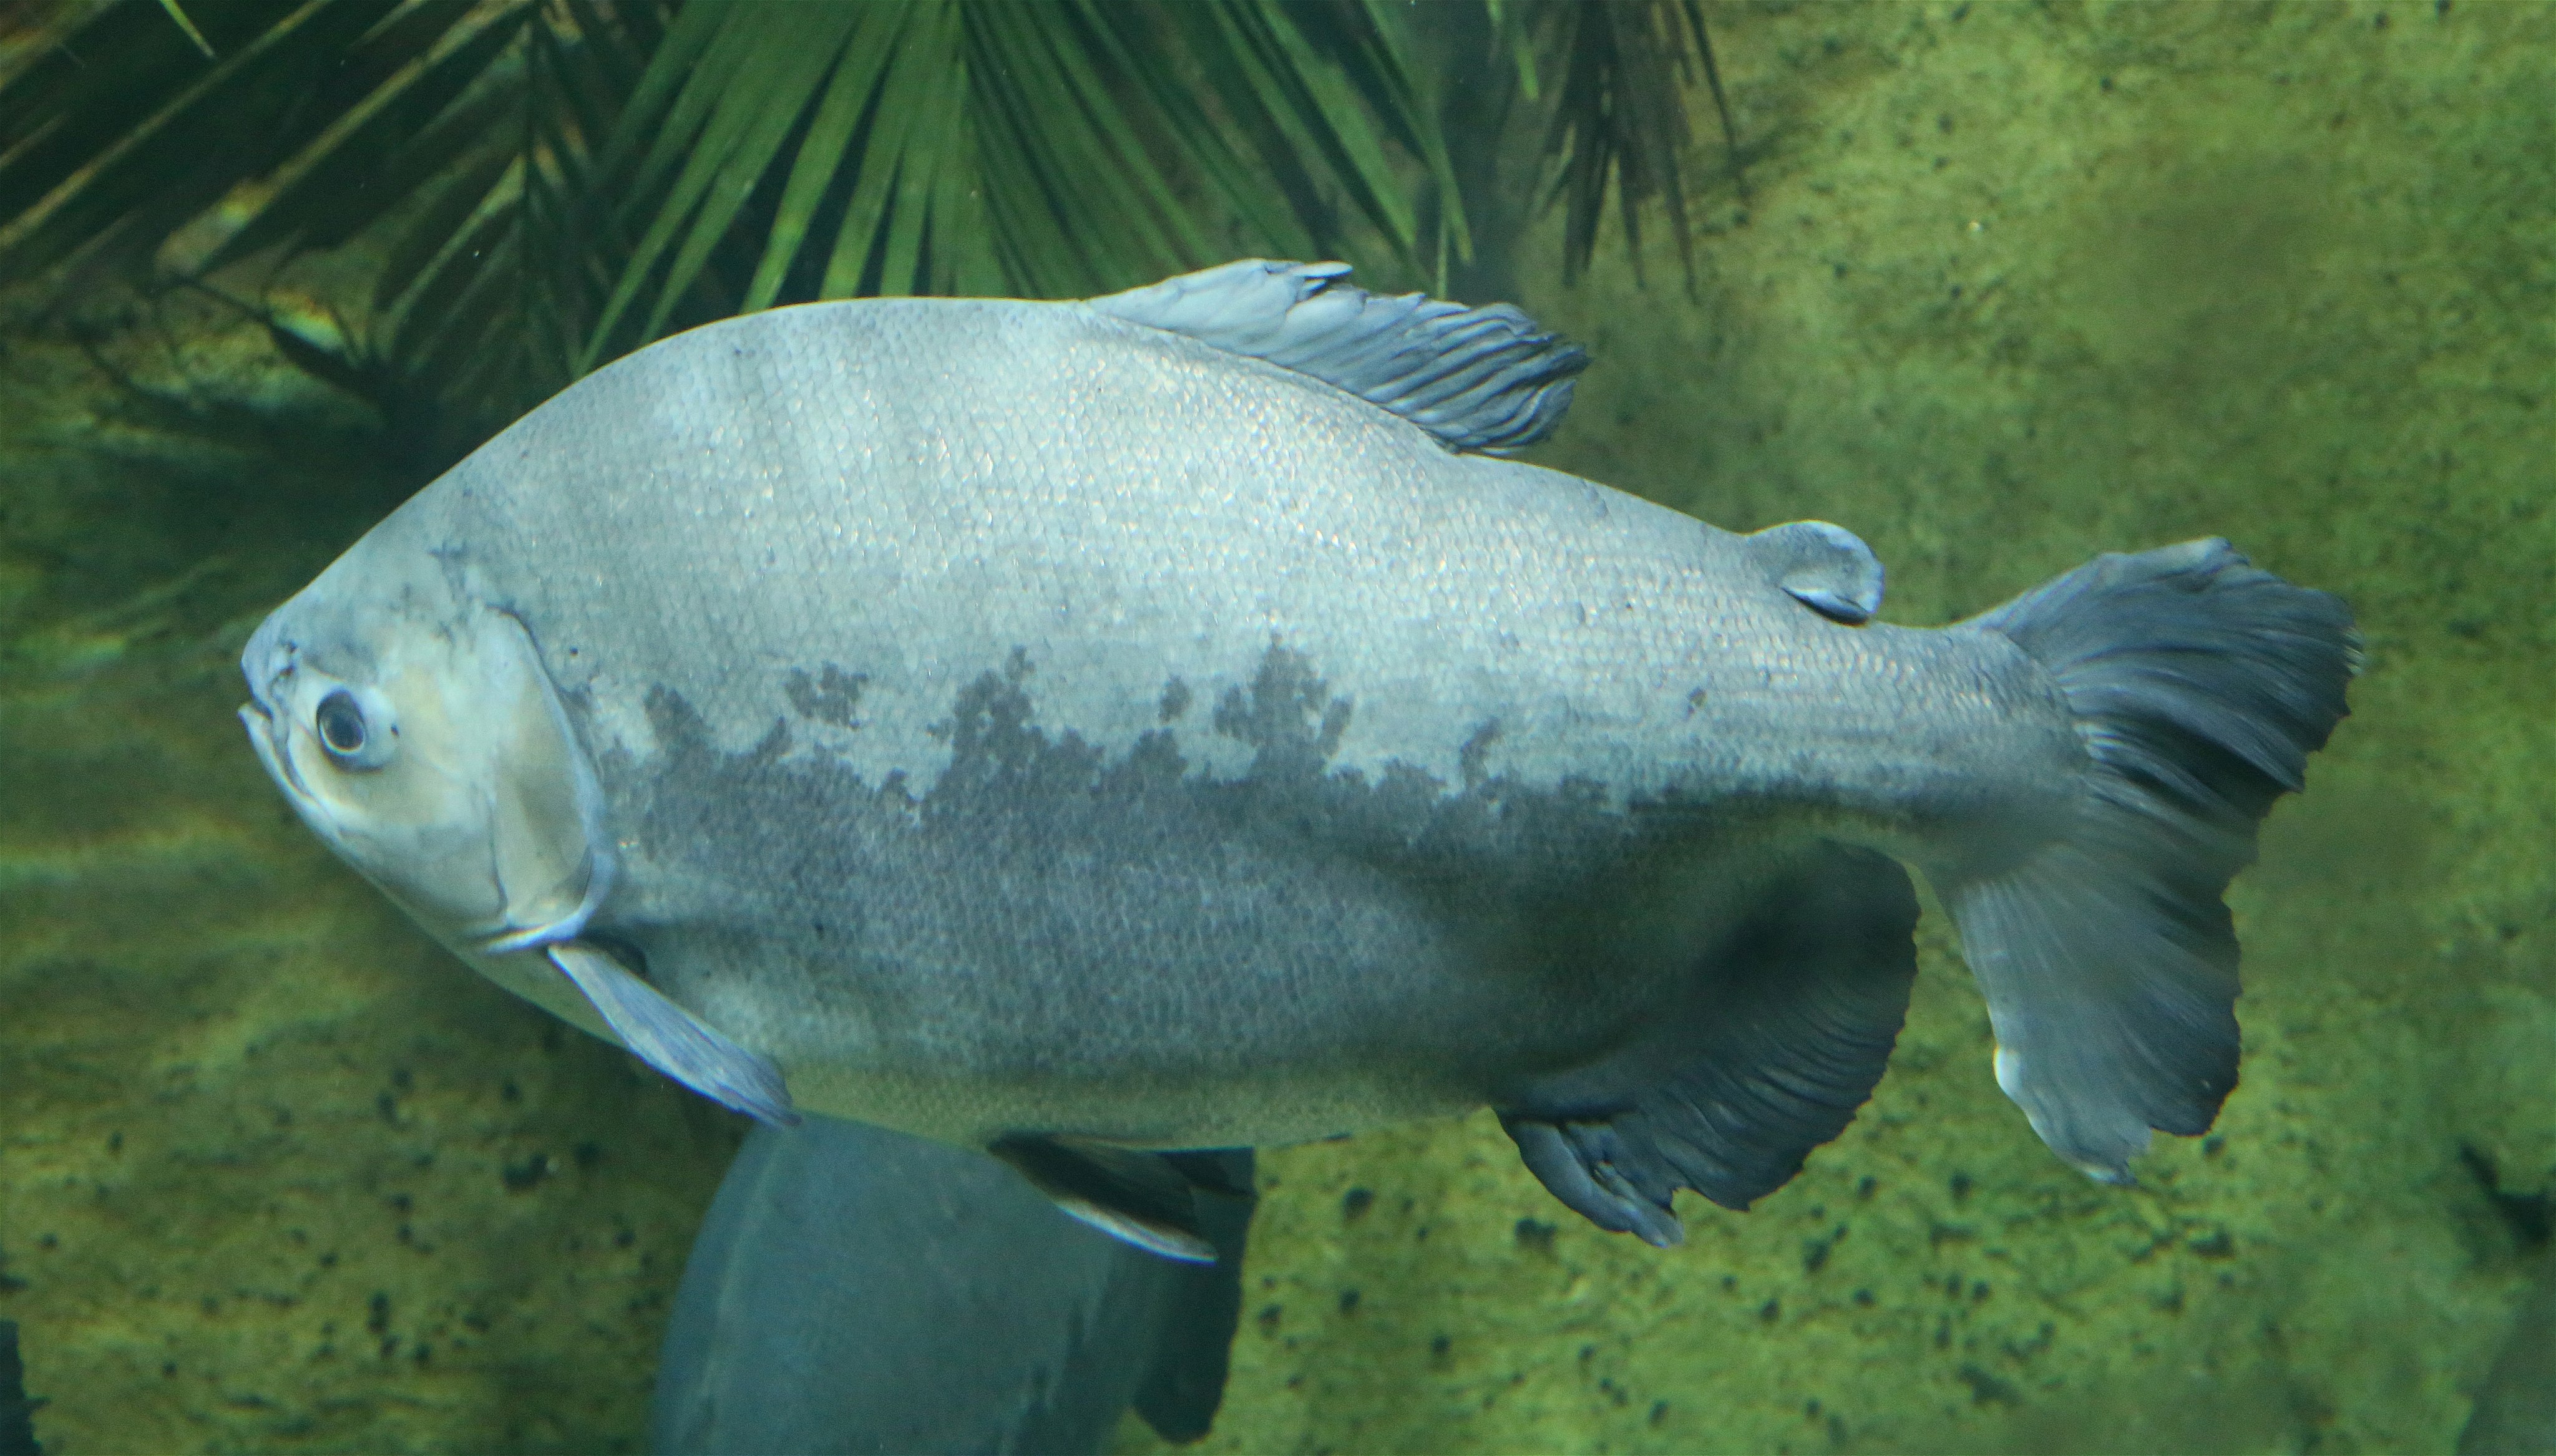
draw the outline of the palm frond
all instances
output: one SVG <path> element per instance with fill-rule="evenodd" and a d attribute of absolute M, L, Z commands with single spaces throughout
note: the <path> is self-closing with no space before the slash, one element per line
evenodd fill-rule
<path fill-rule="evenodd" d="M 64 266 L 192 276 L 364 240 L 373 261 L 370 305 L 322 333 L 346 340 L 336 376 L 434 393 L 465 416 L 496 424 L 611 356 L 690 323 L 781 303 L 857 294 L 997 293 L 1050 297 L 1105 292 L 1239 254 L 1350 258 L 1386 281 L 1440 282 L 1473 244 L 1468 187 L 1497 136 L 1445 137 L 1440 76 L 1418 62 L 1410 9 L 1391 0 L 894 0 L 777 5 L 718 0 L 184 0 L 211 60 L 155 0 L 53 0 L 54 45 L 1 58 L 0 281 Z M 1687 199 L 1678 78 L 1706 43 L 1694 0 L 1448 0 L 1436 13 L 1481 10 L 1532 100 L 1544 74 L 1552 195 L 1564 200 L 1571 268 L 1585 267 L 1611 184 L 1632 228 L 1636 202 L 1662 197 L 1684 248 Z"/>
<path fill-rule="evenodd" d="M 1353 225 L 1405 266 L 1421 255 L 1404 167 L 1388 154 L 1387 137 L 1420 169 L 1445 175 L 1444 149 L 1379 5 L 1283 7 L 1246 0 L 1067 0 L 1036 8 L 1005 0 L 877 0 L 864 6 L 755 7 L 692 0 L 625 110 L 608 155 L 630 165 L 620 212 L 642 233 L 587 352 L 596 360 L 666 328 L 697 291 L 743 308 L 824 296 L 1008 291 L 1038 297 L 1103 292 L 1211 261 L 1221 254 L 1208 219 L 1231 217 L 1262 251 L 1293 254 L 1349 249 Z M 741 222 L 758 245 L 742 281 L 711 277 Z"/>
<path fill-rule="evenodd" d="M 1738 182 L 1737 148 L 1703 13 L 1696 0 L 1512 0 L 1502 14 L 1510 45 L 1523 55 L 1539 51 L 1554 59 L 1557 86 L 1541 150 L 1549 176 L 1545 204 L 1560 203 L 1565 219 L 1563 262 L 1566 283 L 1585 271 L 1594 254 L 1611 187 L 1637 279 L 1640 275 L 1639 227 L 1642 204 L 1656 198 L 1665 210 L 1689 287 L 1695 278 L 1689 201 L 1694 189 L 1683 159 L 1692 141 L 1683 98 L 1700 65 L 1721 116 Z"/>

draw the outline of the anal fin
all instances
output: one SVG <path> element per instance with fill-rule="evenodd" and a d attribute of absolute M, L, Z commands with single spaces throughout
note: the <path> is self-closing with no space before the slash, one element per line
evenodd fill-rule
<path fill-rule="evenodd" d="M 1086 1140 L 1018 1134 L 994 1141 L 986 1151 L 1013 1167 L 1068 1215 L 1113 1237 L 1167 1259 L 1194 1264 L 1214 1264 L 1218 1251 L 1201 1207 L 1202 1197 L 1250 1197 L 1249 1191 L 1216 1187 L 1215 1163 L 1185 1154 L 1145 1152 Z"/>
<path fill-rule="evenodd" d="M 1765 890 L 1761 909 L 1716 946 L 1699 969 L 1691 1011 L 1638 1056 L 1625 1057 L 1622 1071 L 1579 1072 L 1545 1090 L 1525 1088 L 1499 1111 L 1531 1171 L 1561 1200 L 1601 1227 L 1666 1247 L 1683 1239 L 1672 1201 L 1678 1188 L 1693 1188 L 1722 1206 L 1740 1209 L 1792 1178 L 1811 1151 L 1841 1134 L 1879 1080 L 1904 1019 L 1915 968 L 1913 933 L 1919 910 L 1905 870 L 1880 853 L 1827 844 Z"/>
<path fill-rule="evenodd" d="M 769 1058 L 740 1046 L 650 986 L 601 949 L 579 940 L 547 946 L 548 957 L 593 1006 L 627 1049 L 664 1075 L 731 1109 L 776 1126 L 793 1126 L 800 1121 L 782 1074 Z"/>

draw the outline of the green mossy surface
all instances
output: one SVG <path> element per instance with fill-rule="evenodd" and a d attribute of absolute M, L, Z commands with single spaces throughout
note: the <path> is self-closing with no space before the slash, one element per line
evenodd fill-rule
<path fill-rule="evenodd" d="M 1889 563 L 1891 620 L 1936 623 L 1988 606 L 2096 552 L 2220 533 L 2283 575 L 2349 596 L 2370 643 L 2354 712 L 2232 895 L 2246 949 L 2245 1077 L 2209 1142 L 2166 1140 L 2127 1192 L 2094 1186 L 2047 1155 L 1990 1081 L 1985 1018 L 1935 915 L 1911 1023 L 1874 1103 L 1798 1180 L 1742 1216 L 1688 1202 L 1689 1242 L 1665 1254 L 1583 1226 L 1541 1192 L 1487 1116 L 1271 1153 L 1231 1393 L 1209 1451 L 2403 1451 L 2448 1449 L 2531 1269 L 2459 1156 L 2472 1144 L 2526 1189 L 2556 1178 L 2556 791 L 2544 767 L 2556 659 L 2545 603 L 2556 571 L 2556 5 L 2457 4 L 1716 6 L 1709 15 L 1751 161 L 1748 197 L 1714 196 L 1692 297 L 1666 248 L 1522 301 L 1598 355 L 1570 425 L 1543 459 L 1742 529 L 1809 515 L 1850 525 Z M 119 320 L 99 354 L 175 404 L 112 388 L 70 341 L 27 332 L 0 351 L 0 1317 L 19 1321 L 49 1452 L 635 1450 L 653 1354 L 687 1242 L 737 1135 L 730 1121 L 486 986 L 432 947 L 294 823 L 237 737 L 235 652 L 250 625 L 397 499 L 352 415 L 264 359 L 256 335 L 183 301 Z"/>

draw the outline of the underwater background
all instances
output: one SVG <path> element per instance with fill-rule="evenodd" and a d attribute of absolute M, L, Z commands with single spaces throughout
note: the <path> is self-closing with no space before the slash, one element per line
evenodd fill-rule
<path fill-rule="evenodd" d="M 1692 289 L 1665 225 L 1643 230 L 1640 283 L 1618 235 L 1567 286 L 1555 228 L 1516 241 L 1516 302 L 1596 356 L 1561 434 L 1532 457 L 1742 530 L 1808 516 L 1850 526 L 1891 570 L 1890 621 L 1935 624 L 1987 607 L 2100 551 L 2223 534 L 2272 571 L 2348 598 L 2369 645 L 2348 719 L 2230 895 L 2245 949 L 2244 1076 L 2210 1138 L 2160 1141 L 2132 1190 L 2098 1186 L 2047 1154 L 1991 1081 L 1984 1012 L 1931 903 L 1910 1022 L 1872 1104 L 1797 1179 L 1744 1215 L 1689 1201 L 1687 1245 L 1661 1252 L 1572 1219 L 1532 1180 L 1490 1115 L 1266 1153 L 1231 1383 L 1208 1451 L 2449 1451 L 2547 1254 L 2556 1137 L 2556 778 L 2546 767 L 2556 691 L 2556 6 L 2531 0 L 2087 5 L 1972 2 L 1709 7 L 1746 179 L 1695 194 Z M 365 407 L 285 364 L 264 329 L 209 296 L 99 292 L 74 316 L 14 304 L 0 346 L 0 1319 L 16 1321 L 46 1451 L 635 1451 L 668 1305 L 692 1233 L 740 1136 L 737 1121 L 467 973 L 301 829 L 240 739 L 236 654 L 253 624 L 414 487 Z M 2556 1382 L 2554 1353 L 2498 1378 Z M 1131 1419 L 1119 1449 L 1166 1450 Z M 326 296 L 326 259 L 296 285 Z"/>

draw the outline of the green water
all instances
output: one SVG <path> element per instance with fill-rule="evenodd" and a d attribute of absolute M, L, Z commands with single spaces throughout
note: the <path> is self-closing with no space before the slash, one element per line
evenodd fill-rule
<path fill-rule="evenodd" d="M 2245 1077 L 2208 1142 L 2165 1141 L 2129 1192 L 2092 1185 L 2048 1155 L 1991 1083 L 1983 1010 L 1932 914 L 1911 1022 L 1873 1104 L 1796 1182 L 1742 1216 L 1688 1202 L 1689 1243 L 1661 1253 L 1580 1224 L 1536 1186 L 1488 1116 L 1270 1153 L 1218 1451 L 2447 1451 L 2538 1266 L 2460 1157 L 2472 1146 L 2524 1192 L 2556 1181 L 2556 777 L 2545 768 L 2555 690 L 2556 6 L 2426 4 L 1727 6 L 1710 16 L 1751 164 L 1748 196 L 1714 195 L 1692 298 L 1663 243 L 1638 290 L 1619 255 L 1571 291 L 1530 243 L 1522 303 L 1598 356 L 1564 434 L 1537 457 L 1742 529 L 1804 516 L 1850 525 L 1890 566 L 1890 619 L 1930 624 L 1991 604 L 2098 551 L 2220 533 L 2286 577 L 2348 596 L 2370 643 L 2355 709 L 2231 895 L 2246 949 Z M 178 403 L 156 408 L 109 384 L 72 339 L 21 327 L 0 348 L 0 1307 L 21 1329 L 49 1452 L 636 1450 L 654 1352 L 692 1229 L 737 1137 L 728 1119 L 484 984 L 430 945 L 294 822 L 239 739 L 234 655 L 249 626 L 400 497 L 349 409 L 285 370 L 211 304 L 180 298 L 125 309 L 97 353 Z"/>

